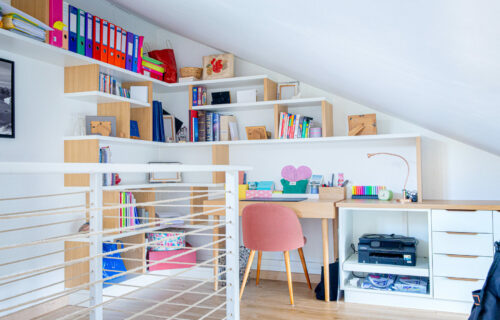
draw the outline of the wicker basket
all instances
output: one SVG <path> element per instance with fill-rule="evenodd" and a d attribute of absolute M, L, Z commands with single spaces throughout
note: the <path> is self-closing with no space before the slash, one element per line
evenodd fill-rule
<path fill-rule="evenodd" d="M 180 68 L 180 71 L 181 77 L 194 77 L 198 79 L 201 79 L 202 75 L 202 68 L 194 67 L 182 67 L 184 68 Z"/>

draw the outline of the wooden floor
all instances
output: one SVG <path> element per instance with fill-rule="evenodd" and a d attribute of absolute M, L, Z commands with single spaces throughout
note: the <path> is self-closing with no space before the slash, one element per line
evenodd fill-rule
<path fill-rule="evenodd" d="M 468 315 L 399 308 L 382 307 L 340 302 L 327 302 L 316 300 L 312 291 L 308 289 L 306 283 L 294 283 L 295 307 L 289 304 L 288 288 L 286 282 L 267 280 L 261 280 L 259 286 L 255 286 L 255 280 L 249 280 L 241 302 L 241 320 L 314 320 L 318 319 L 339 320 L 349 319 L 366 320 L 398 320 L 402 319 L 413 320 L 466 320 Z M 109 307 L 117 311 L 106 310 L 104 320 L 111 320 L 123 319 L 151 305 L 137 301 L 122 301 L 110 303 Z M 155 291 L 149 291 L 131 297 L 138 299 L 147 299 L 162 300 L 174 294 Z M 182 319 L 198 319 L 210 311 L 206 308 L 194 308 L 178 317 Z M 172 315 L 182 308 L 170 305 L 158 308 L 150 313 L 162 317 L 167 317 Z M 73 306 L 65 308 L 39 318 L 39 320 L 52 320 L 76 310 Z M 173 300 L 173 302 L 191 304 L 199 301 L 200 297 L 194 296 Z M 216 297 L 203 303 L 205 307 L 218 305 L 225 300 L 221 297 Z M 204 319 L 221 319 L 225 317 L 225 312 L 217 312 Z M 208 292 L 213 289 L 211 285 L 199 289 Z M 140 316 L 141 319 L 159 319 L 159 317 Z M 186 285 L 180 283 L 175 285 L 177 290 Z"/>

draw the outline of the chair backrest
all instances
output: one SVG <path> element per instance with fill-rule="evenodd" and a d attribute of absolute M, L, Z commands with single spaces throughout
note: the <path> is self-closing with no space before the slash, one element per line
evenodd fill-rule
<path fill-rule="evenodd" d="M 273 251 L 287 251 L 296 249 L 304 246 L 304 239 L 301 225 L 294 211 L 289 208 L 275 204 L 267 203 L 258 203 L 247 206 L 243 209 L 242 218 L 243 239 L 245 247 L 252 250 Z"/>

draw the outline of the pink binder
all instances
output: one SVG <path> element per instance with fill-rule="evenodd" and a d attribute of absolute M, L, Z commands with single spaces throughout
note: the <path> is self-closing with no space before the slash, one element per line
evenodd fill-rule
<path fill-rule="evenodd" d="M 55 22 L 59 21 L 63 22 L 63 0 L 50 0 L 49 5 L 50 6 L 49 11 L 49 26 L 53 28 Z M 63 31 L 61 30 L 54 29 L 54 31 L 49 31 L 49 43 L 57 47 L 63 47 Z"/>

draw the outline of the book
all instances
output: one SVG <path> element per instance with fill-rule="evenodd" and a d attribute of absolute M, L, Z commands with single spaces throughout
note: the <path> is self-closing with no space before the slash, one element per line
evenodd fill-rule
<path fill-rule="evenodd" d="M 213 116 L 213 141 L 220 141 L 220 114 L 216 113 L 214 113 Z"/>
<path fill-rule="evenodd" d="M 236 120 L 236 117 L 231 115 L 221 115 L 220 118 L 220 141 L 229 141 L 233 139 L 231 139 L 230 130 L 230 123 L 234 122 L 235 124 Z"/>
<path fill-rule="evenodd" d="M 212 142 L 213 141 L 213 112 L 206 111 L 206 118 L 205 123 L 206 121 L 206 128 L 205 130 L 206 134 L 206 141 Z"/>
<path fill-rule="evenodd" d="M 206 112 L 201 110 L 199 111 L 198 112 L 198 137 L 200 142 L 208 141 L 206 139 Z"/>
<path fill-rule="evenodd" d="M 194 119 L 196 118 L 196 128 L 198 124 L 197 122 L 198 112 L 195 110 L 189 110 L 189 125 L 190 129 L 189 136 L 189 140 L 190 142 L 194 142 L 195 135 L 195 123 Z"/>
<path fill-rule="evenodd" d="M 192 90 L 192 106 L 197 106 L 198 104 L 198 87 L 193 87 Z"/>

